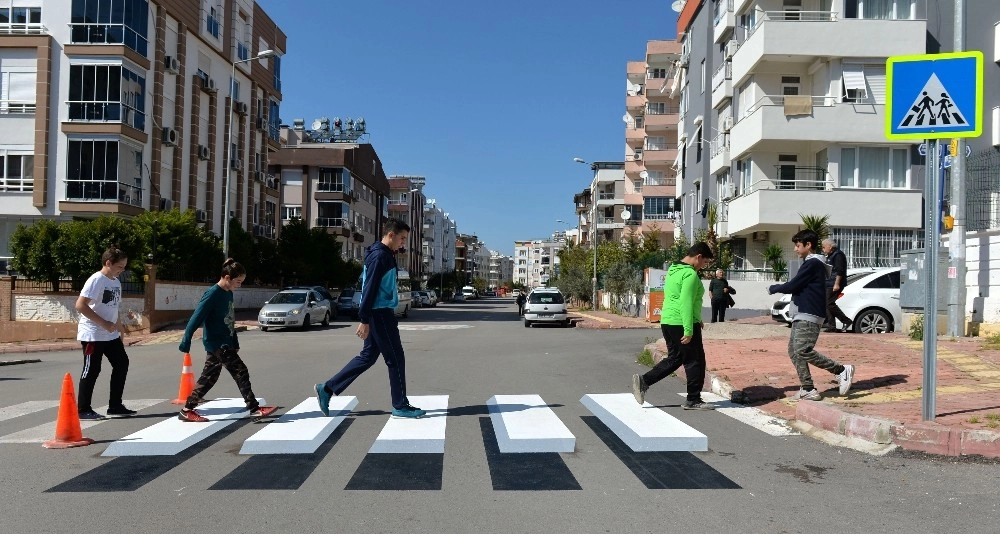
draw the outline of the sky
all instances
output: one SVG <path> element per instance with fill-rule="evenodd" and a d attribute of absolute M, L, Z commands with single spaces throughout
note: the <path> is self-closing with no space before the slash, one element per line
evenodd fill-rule
<path fill-rule="evenodd" d="M 574 156 L 588 161 L 624 161 L 626 62 L 644 59 L 647 40 L 676 39 L 676 16 L 667 0 L 633 0 L 625 3 L 606 0 L 507 0 L 503 2 L 371 0 L 363 3 L 320 0 L 257 0 L 288 37 L 286 54 L 282 59 L 282 122 L 303 118 L 307 126 L 318 117 L 364 118 L 374 147 L 387 174 L 426 176 L 425 195 L 450 214 L 461 233 L 475 234 L 490 248 L 512 256 L 515 240 L 547 238 L 555 231 L 577 226 L 572 196 L 589 186 L 593 174 L 588 166 L 573 162 Z"/>

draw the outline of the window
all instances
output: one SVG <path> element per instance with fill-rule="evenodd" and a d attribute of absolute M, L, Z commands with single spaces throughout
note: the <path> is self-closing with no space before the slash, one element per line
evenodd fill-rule
<path fill-rule="evenodd" d="M 15 33 L 32 33 L 41 31 L 43 28 L 41 24 L 41 7 L 2 7 L 0 10 L 0 27 L 4 32 Z"/>
<path fill-rule="evenodd" d="M 868 283 L 863 287 L 867 288 L 888 289 L 900 289 L 900 271 L 894 271 L 878 277 Z"/>
<path fill-rule="evenodd" d="M 67 200 L 104 201 L 115 201 L 138 206 L 142 205 L 142 187 L 141 168 L 143 163 L 142 148 L 122 142 L 111 140 L 70 140 L 68 146 L 65 196 Z"/>
<path fill-rule="evenodd" d="M 5 150 L 0 149 L 0 192 L 33 192 L 33 173 L 34 155 L 30 153 Z"/>
<path fill-rule="evenodd" d="M 737 170 L 738 186 L 739 190 L 746 192 L 751 192 L 751 187 L 753 179 L 752 176 L 752 170 L 753 166 L 752 157 L 748 157 L 737 161 Z"/>
<path fill-rule="evenodd" d="M 238 80 L 234 78 L 231 78 L 231 83 L 230 87 L 231 89 L 231 97 L 234 102 L 240 101 L 240 84 Z"/>
<path fill-rule="evenodd" d="M 665 137 L 661 136 L 650 136 L 646 138 L 645 146 L 645 150 L 663 150 L 667 149 Z"/>
<path fill-rule="evenodd" d="M 344 168 L 319 168 L 319 178 L 317 187 L 317 191 L 351 193 L 352 189 L 352 182 L 350 172 Z"/>
<path fill-rule="evenodd" d="M 700 67 L 701 69 L 701 86 L 700 90 L 702 94 L 705 92 L 705 88 L 707 84 L 707 75 L 706 64 L 705 59 L 702 59 Z"/>
<path fill-rule="evenodd" d="M 777 189 L 796 189 L 796 171 L 797 155 L 778 154 L 778 159 L 779 163 L 778 168 L 778 178 Z"/>
<path fill-rule="evenodd" d="M 315 227 L 342 227 L 350 223 L 350 210 L 347 204 L 343 202 L 318 202 L 318 214 Z"/>
<path fill-rule="evenodd" d="M 882 20 L 889 20 L 912 19 L 914 11 L 914 0 L 845 0 L 845 18 L 871 19 Z"/>
<path fill-rule="evenodd" d="M 276 226 L 276 222 L 277 204 L 274 202 L 265 199 L 264 210 L 263 224 L 269 228 L 273 228 Z"/>
<path fill-rule="evenodd" d="M 34 56 L 34 50 L 27 51 L 13 50 L 0 51 L 0 114 L 21 113 L 33 113 L 36 108 L 36 82 L 37 60 Z"/>
<path fill-rule="evenodd" d="M 293 219 L 301 219 L 302 213 L 302 205 L 286 205 L 282 207 L 282 221 L 289 221 Z"/>
<path fill-rule="evenodd" d="M 127 68 L 117 65 L 70 65 L 69 116 L 70 120 L 117 122 L 122 122 L 144 132 L 145 110 L 145 79 Z"/>
<path fill-rule="evenodd" d="M 206 19 L 206 31 L 214 37 L 219 39 L 220 29 L 220 23 L 219 14 L 216 7 L 210 7 Z"/>
<path fill-rule="evenodd" d="M 633 188 L 634 192 L 638 193 L 642 193 L 643 181 L 640 177 L 640 179 L 637 179 L 633 180 Z"/>
<path fill-rule="evenodd" d="M 651 102 L 647 103 L 646 110 L 646 114 L 655 115 L 661 115 L 667 113 L 667 104 L 664 102 Z"/>
<path fill-rule="evenodd" d="M 781 88 L 783 96 L 800 95 L 800 76 L 781 76 Z"/>
<path fill-rule="evenodd" d="M 234 37 L 237 59 L 244 62 L 250 58 L 250 53 L 248 25 L 244 17 L 238 12 L 235 17 L 234 26 Z"/>
<path fill-rule="evenodd" d="M 143 56 L 147 56 L 148 14 L 148 0 L 117 0 L 113 2 L 106 0 L 73 0 L 71 18 L 71 41 L 75 43 L 106 44 L 123 44 Z"/>
<path fill-rule="evenodd" d="M 908 149 L 881 147 L 843 147 L 841 151 L 840 176 L 840 187 L 851 187 L 885 189 L 896 188 L 907 188 L 907 173 L 909 168 Z"/>
<path fill-rule="evenodd" d="M 674 219 L 675 213 L 676 199 L 673 197 L 645 197 L 642 209 L 642 218 L 649 220 L 659 220 Z"/>
<path fill-rule="evenodd" d="M 659 186 L 674 185 L 664 178 L 664 172 L 659 170 L 647 170 L 647 175 L 644 182 L 644 185 L 653 186 Z"/>
<path fill-rule="evenodd" d="M 884 64 L 862 64 L 844 63 L 843 69 L 844 102 L 878 104 L 885 104 L 886 86 L 886 73 Z"/>
<path fill-rule="evenodd" d="M 280 138 L 280 126 L 281 122 L 280 115 L 280 104 L 275 100 L 270 100 L 268 119 L 268 137 L 277 142 Z"/>
<path fill-rule="evenodd" d="M 281 56 L 273 56 L 274 63 L 273 76 L 273 81 L 274 89 L 279 92 L 281 91 L 281 71 L 280 67 L 281 63 Z"/>
<path fill-rule="evenodd" d="M 647 78 L 652 79 L 661 79 L 666 78 L 666 68 L 647 68 Z"/>

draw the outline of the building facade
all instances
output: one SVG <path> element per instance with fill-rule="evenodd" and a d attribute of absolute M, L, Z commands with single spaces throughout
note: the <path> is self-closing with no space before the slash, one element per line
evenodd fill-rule
<path fill-rule="evenodd" d="M 268 239 L 276 236 L 278 197 L 277 182 L 267 174 L 269 160 L 279 149 L 279 111 L 281 100 L 281 57 L 286 51 L 286 35 L 253 0 L 230 1 L 128 0 L 107 3 L 92 0 L 49 0 L 14 4 L 0 24 L 0 73 L 4 81 L 0 97 L 0 155 L 5 159 L 0 184 L 0 257 L 9 255 L 9 238 L 17 224 L 44 219 L 92 218 L 109 213 L 130 218 L 150 210 L 194 210 L 198 221 L 214 232 L 222 234 L 226 181 L 230 182 L 231 213 L 249 231 Z"/>
<path fill-rule="evenodd" d="M 310 131 L 304 128 L 302 120 L 297 120 L 292 128 L 282 128 L 282 134 L 285 144 L 272 158 L 270 166 L 273 175 L 280 178 L 281 218 L 284 223 L 297 218 L 306 222 L 309 228 L 324 228 L 335 237 L 342 247 L 341 254 L 345 260 L 362 262 L 365 247 L 381 239 L 383 223 L 389 215 L 389 201 L 390 187 L 378 155 L 369 143 L 329 142 L 326 138 L 331 126 L 329 121 L 318 120 Z"/>
<path fill-rule="evenodd" d="M 444 210 L 438 207 L 436 199 L 427 199 L 424 208 L 424 223 L 422 249 L 422 257 L 424 264 L 424 272 L 428 275 L 456 271 L 455 258 L 455 242 L 457 238 L 457 225 Z"/>
<path fill-rule="evenodd" d="M 590 238 L 583 238 L 583 243 L 589 243 L 596 238 L 597 242 L 608 240 L 620 241 L 627 235 L 624 228 L 641 225 L 641 214 L 626 208 L 625 197 L 626 183 L 625 162 L 596 162 L 589 164 L 593 172 L 593 178 L 589 189 L 573 196 L 578 216 L 578 228 L 581 236 L 585 233 L 590 233 Z M 627 221 L 623 216 L 626 211 L 630 215 Z M 589 201 L 585 198 L 590 193 Z"/>
<path fill-rule="evenodd" d="M 539 287 L 547 285 L 550 278 L 557 275 L 560 261 L 558 253 L 565 245 L 565 239 L 560 240 L 550 239 L 541 240 L 515 241 L 514 245 L 515 253 L 513 260 L 513 281 L 529 288 Z"/>
<path fill-rule="evenodd" d="M 513 258 L 496 251 L 490 251 L 488 284 L 488 288 L 495 289 L 502 287 L 504 284 L 513 280 Z"/>
<path fill-rule="evenodd" d="M 412 280 L 424 280 L 423 244 L 425 227 L 424 220 L 424 213 L 425 197 L 422 192 L 426 181 L 423 176 L 410 176 L 394 175 L 388 177 L 390 192 L 388 208 L 390 216 L 401 220 L 411 226 L 404 252 L 397 256 L 397 264 L 408 271 Z"/>

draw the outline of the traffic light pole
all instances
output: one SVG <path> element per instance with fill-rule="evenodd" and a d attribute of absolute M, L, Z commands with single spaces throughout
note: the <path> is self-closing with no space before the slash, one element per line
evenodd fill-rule
<path fill-rule="evenodd" d="M 966 290 L 966 209 L 965 170 L 966 144 L 964 139 L 960 138 L 957 141 L 957 150 L 952 154 L 951 177 L 951 200 L 950 212 L 954 222 L 949 238 L 949 271 L 950 289 L 948 303 L 948 335 L 954 337 L 965 336 Z M 965 0 L 955 0 L 954 9 L 954 52 L 964 51 L 965 41 Z"/>

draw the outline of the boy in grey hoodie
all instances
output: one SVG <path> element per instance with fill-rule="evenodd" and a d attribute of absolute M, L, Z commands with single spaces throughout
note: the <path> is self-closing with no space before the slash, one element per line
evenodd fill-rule
<path fill-rule="evenodd" d="M 816 351 L 815 346 L 822 325 L 826 316 L 826 296 L 825 281 L 828 276 L 829 267 L 822 256 L 815 253 L 819 239 L 817 234 L 811 230 L 802 230 L 794 235 L 792 240 L 795 245 L 795 252 L 804 262 L 794 277 L 788 283 L 771 285 L 768 289 L 769 294 L 780 293 L 792 293 L 792 303 L 798 308 L 793 318 L 792 327 L 789 341 L 788 352 L 798 375 L 801 386 L 797 394 L 793 396 L 793 400 L 821 400 L 822 396 L 815 388 L 808 365 L 813 365 L 837 375 L 840 395 L 846 395 L 851 386 L 855 369 L 853 365 L 842 365 Z"/>

